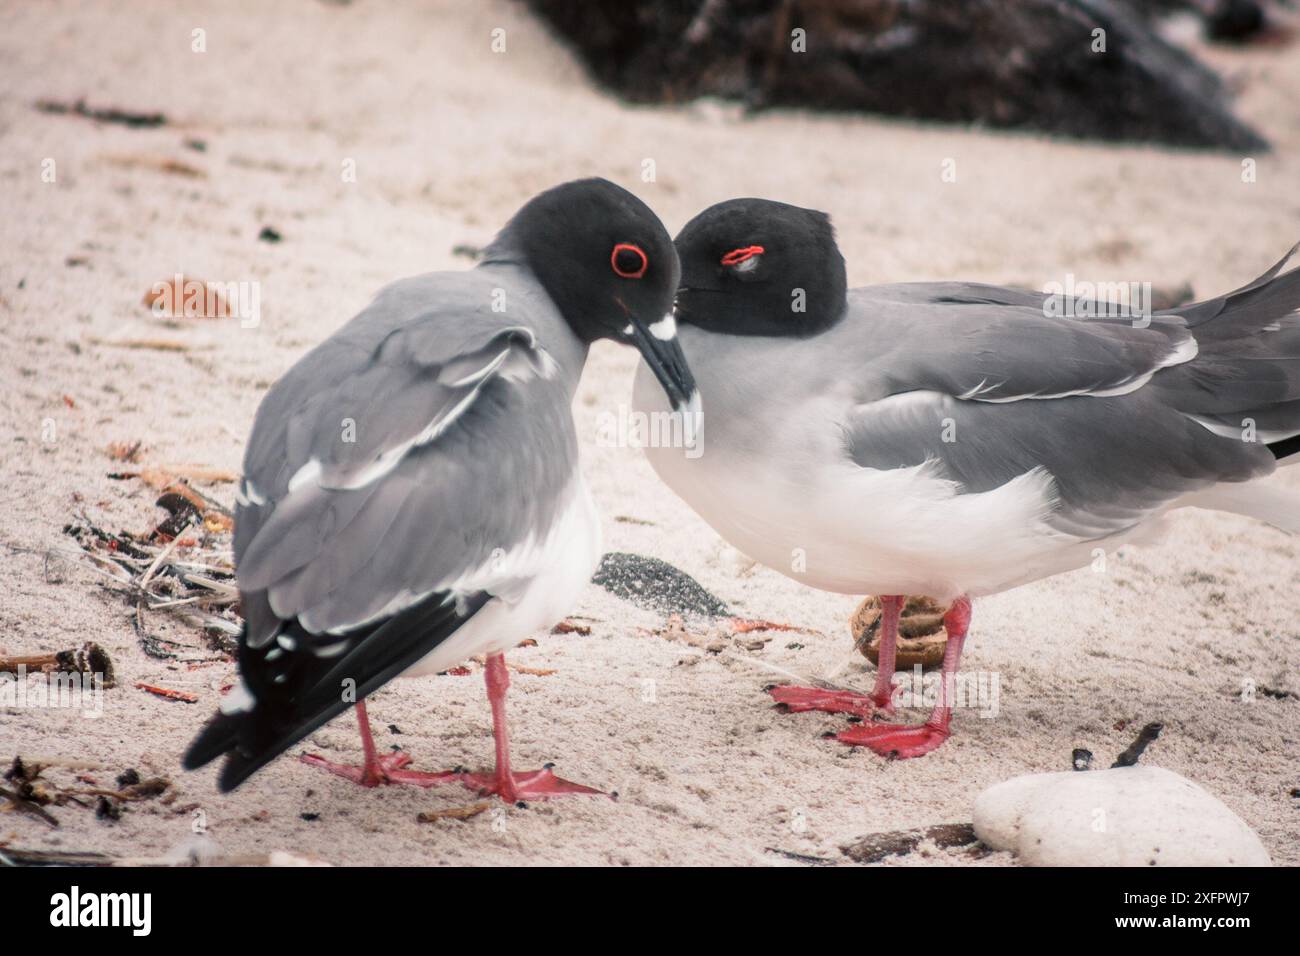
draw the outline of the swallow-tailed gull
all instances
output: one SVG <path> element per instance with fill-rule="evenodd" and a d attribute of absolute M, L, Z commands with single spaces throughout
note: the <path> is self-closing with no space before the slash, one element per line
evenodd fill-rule
<path fill-rule="evenodd" d="M 869 697 L 812 688 L 775 688 L 772 695 L 791 709 L 859 713 L 889 708 L 898 617 L 903 595 L 927 595 L 950 604 L 942 691 L 928 723 L 915 727 L 862 723 L 838 739 L 904 758 L 927 753 L 949 736 L 953 683 L 970 616 L 970 599 L 1089 564 L 1103 550 L 1144 537 L 1170 509 L 1192 506 L 1246 514 L 1292 532 L 1300 531 L 1300 496 L 1259 480 L 1300 455 L 1300 270 L 1282 271 L 1292 254 L 1236 293 L 1152 314 L 1124 314 L 1086 298 L 958 282 L 890 284 L 847 290 L 845 266 L 826 214 L 770 201 L 742 198 L 713 206 L 692 220 L 676 239 L 683 274 L 674 312 L 683 349 L 699 381 L 702 404 L 696 448 L 648 447 L 648 458 L 661 478 L 736 548 L 794 580 L 832 592 L 883 595 L 882 645 L 875 689 Z M 634 405 L 647 413 L 665 407 L 644 367 L 636 377 Z"/>
<path fill-rule="evenodd" d="M 242 680 L 191 746 L 183 762 L 191 769 L 225 755 L 219 786 L 228 791 L 289 747 L 355 703 L 365 755 L 364 767 L 341 767 L 315 757 L 309 761 L 367 786 L 390 781 L 428 786 L 452 780 L 514 800 L 597 791 L 561 780 L 548 770 L 520 774 L 510 768 L 505 708 L 508 677 L 502 652 L 567 614 L 601 557 L 598 517 L 581 474 L 571 403 L 592 341 L 603 338 L 637 345 L 674 406 L 688 405 L 695 386 L 672 333 L 671 305 L 680 272 L 671 239 L 652 211 L 632 194 L 604 180 L 590 179 L 553 187 L 522 206 L 471 271 L 432 273 L 396 282 L 380 291 L 369 306 L 291 368 L 267 393 L 257 412 L 239 491 L 234 546 L 245 625 L 238 655 Z M 377 755 L 366 716 L 364 698 L 398 675 L 435 674 L 484 653 L 496 748 L 495 774 L 415 773 L 406 754 Z"/>

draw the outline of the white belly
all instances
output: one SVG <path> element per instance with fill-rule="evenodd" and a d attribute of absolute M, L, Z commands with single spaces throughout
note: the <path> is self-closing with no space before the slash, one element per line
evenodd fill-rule
<path fill-rule="evenodd" d="M 647 448 L 645 453 L 658 475 L 728 542 L 757 561 L 797 581 L 822 590 L 851 594 L 915 594 L 946 600 L 961 594 L 984 595 L 1087 564 L 1099 542 L 1087 542 L 1053 531 L 1043 520 L 1051 508 L 1051 479 L 1045 473 L 1032 472 L 983 494 L 956 494 L 956 488 L 924 466 L 881 471 L 858 467 L 845 457 L 833 409 L 815 399 L 756 430 L 752 421 L 729 422 L 710 415 L 709 382 L 702 382 L 702 454 L 692 457 L 675 448 Z M 634 404 L 639 412 L 662 411 L 666 406 L 643 362 L 634 385 Z"/>
<path fill-rule="evenodd" d="M 527 542 L 464 577 L 455 588 L 468 591 L 484 590 L 496 595 L 455 633 L 401 675 L 410 677 L 442 672 L 474 656 L 504 652 L 540 630 L 551 627 L 569 613 L 597 567 L 602 551 L 599 517 L 585 482 L 577 477 L 564 510 L 543 540 Z"/>

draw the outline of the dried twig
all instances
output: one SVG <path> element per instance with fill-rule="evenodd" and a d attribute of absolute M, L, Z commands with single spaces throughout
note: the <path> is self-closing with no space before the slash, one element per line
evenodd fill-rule
<path fill-rule="evenodd" d="M 0 865 L 15 867 L 21 866 L 111 866 L 114 859 L 106 854 L 96 852 L 36 850 L 0 847 Z"/>
<path fill-rule="evenodd" d="M 820 635 L 820 631 L 810 628 L 764 620 L 735 617 L 731 617 L 728 622 L 733 634 L 745 634 L 757 631 L 772 631 L 789 632 L 810 635 Z"/>
<path fill-rule="evenodd" d="M 17 773 L 27 777 L 35 776 L 48 767 L 82 771 L 103 769 L 106 765 L 100 761 L 54 757 L 16 755 L 14 762 L 13 769 L 8 773 L 13 774 Z"/>
<path fill-rule="evenodd" d="M 527 675 L 536 676 L 551 676 L 558 672 L 554 669 L 538 668 L 507 662 L 507 667 L 515 672 Z"/>
<path fill-rule="evenodd" d="M 50 671 L 75 672 L 90 675 L 101 675 L 104 688 L 115 686 L 113 663 L 106 651 L 97 643 L 89 642 L 79 648 L 38 655 L 0 657 L 0 672 L 18 674 L 20 666 L 25 672 Z"/>
<path fill-rule="evenodd" d="M 442 819 L 466 820 L 478 815 L 490 809 L 493 803 L 485 801 L 463 806 L 458 806 L 439 810 L 423 812 L 417 815 L 417 820 L 424 823 L 435 822 Z"/>
<path fill-rule="evenodd" d="M 185 519 L 170 542 L 160 551 L 138 582 L 137 586 L 143 591 L 147 591 L 148 585 L 162 563 L 178 546 L 182 535 L 194 523 L 192 514 Z"/>
<path fill-rule="evenodd" d="M 1130 746 L 1120 753 L 1111 768 L 1125 767 L 1136 765 L 1143 752 L 1159 735 L 1164 726 L 1160 723 L 1152 722 L 1143 727 L 1136 738 Z"/>
<path fill-rule="evenodd" d="M 841 848 L 842 852 L 857 862 L 864 863 L 876 863 L 890 856 L 910 854 L 923 842 L 930 839 L 942 848 L 962 847 L 975 843 L 977 839 L 972 824 L 941 824 L 923 828 L 871 834 Z"/>
<path fill-rule="evenodd" d="M 115 472 L 108 475 L 109 479 L 120 480 L 139 478 L 156 487 L 162 488 L 177 478 L 218 483 L 231 483 L 239 481 L 239 474 L 225 469 L 213 468 L 207 466 L 165 464 L 150 468 L 146 468 L 133 471 Z"/>
<path fill-rule="evenodd" d="M 230 608 L 241 599 L 234 579 L 233 557 L 228 546 L 228 522 L 217 524 L 221 531 L 194 529 L 195 522 L 208 512 L 193 504 L 208 500 L 189 487 L 172 484 L 167 487 L 184 490 L 185 508 L 174 514 L 176 519 L 166 535 L 156 532 L 155 537 L 167 542 L 141 539 L 126 534 L 114 535 L 95 526 L 83 513 L 80 524 L 64 529 L 82 545 L 82 551 L 72 553 L 129 573 L 126 578 L 91 568 L 112 578 L 136 606 L 133 622 L 140 644 L 148 655 L 167 660 L 175 657 L 156 645 L 167 642 L 149 633 L 144 618 L 145 612 L 159 610 L 174 614 L 184 623 L 233 637 L 241 632 L 240 624 L 227 618 L 194 611 Z M 105 549 L 113 555 L 106 558 Z"/>
<path fill-rule="evenodd" d="M 258 854 L 236 854 L 205 859 L 200 862 L 188 857 L 117 857 L 93 851 L 59 851 L 0 848 L 0 865 L 15 866 L 70 866 L 174 868 L 200 865 L 230 867 L 241 866 L 258 867 L 307 866 L 326 866 L 326 862 L 281 851 Z"/>
<path fill-rule="evenodd" d="M 151 128 L 161 126 L 167 122 L 164 114 L 160 112 L 146 112 L 125 110 L 118 108 L 92 108 L 82 99 L 70 104 L 46 99 L 41 99 L 35 105 L 36 110 L 49 114 L 59 114 L 79 116 L 99 122 L 123 125 L 132 128 Z"/>
<path fill-rule="evenodd" d="M 765 851 L 792 860 L 814 866 L 837 866 L 840 861 L 829 858 L 797 853 L 773 847 L 765 847 Z"/>
<path fill-rule="evenodd" d="M 91 336 L 88 340 L 90 344 L 139 350 L 152 350 L 170 352 L 188 352 L 193 348 L 189 343 L 179 340 L 156 338 L 105 339 Z"/>
<path fill-rule="evenodd" d="M 0 786 L 0 797 L 9 801 L 9 805 L 19 811 L 35 816 L 52 827 L 59 828 L 59 821 L 36 803 L 25 798 L 20 794 Z"/>
<path fill-rule="evenodd" d="M 144 800 L 161 795 L 171 786 L 171 781 L 162 777 L 154 777 L 116 789 L 111 789 L 94 787 L 86 788 L 67 788 L 59 790 L 61 795 L 80 795 L 109 797 L 124 802 Z"/>
<path fill-rule="evenodd" d="M 159 697 L 170 700 L 188 703 L 196 703 L 199 699 L 197 695 L 188 692 L 155 686 L 138 681 L 134 686 Z"/>

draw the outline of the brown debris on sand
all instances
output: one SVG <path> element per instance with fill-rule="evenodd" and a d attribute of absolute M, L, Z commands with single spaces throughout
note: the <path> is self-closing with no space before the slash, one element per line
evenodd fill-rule
<path fill-rule="evenodd" d="M 98 643 L 87 642 L 77 648 L 44 654 L 23 656 L 0 656 L 0 671 L 13 674 L 42 672 L 47 674 L 51 672 L 77 673 L 85 675 L 99 675 L 103 682 L 102 687 L 109 688 L 115 686 L 115 679 L 111 657 Z"/>
<path fill-rule="evenodd" d="M 36 102 L 35 107 L 40 112 L 55 115 L 68 115 L 89 119 L 96 122 L 123 125 L 134 129 L 154 128 L 165 125 L 167 121 L 164 113 L 125 110 L 111 107 L 95 108 L 89 107 L 83 98 L 71 103 L 43 99 Z"/>
<path fill-rule="evenodd" d="M 113 787 L 100 786 L 91 772 L 102 765 L 81 761 L 35 758 L 16 755 L 3 777 L 9 786 L 0 788 L 0 798 L 7 800 L 10 808 L 37 817 L 55 829 L 60 826 L 58 819 L 45 808 L 72 806 L 95 810 L 96 816 L 105 821 L 118 821 L 128 804 L 162 798 L 161 802 L 169 807 L 172 802 L 172 782 L 164 776 L 141 777 L 137 770 L 129 769 L 118 775 Z M 54 780 L 43 774 L 48 769 L 76 771 L 74 781 L 68 784 Z"/>
<path fill-rule="evenodd" d="M 905 855 L 914 851 L 924 842 L 931 841 L 941 848 L 953 848 L 970 846 L 978 842 L 972 823 L 943 824 L 908 830 L 871 834 L 841 847 L 841 851 L 856 862 L 867 864 L 878 863 L 890 856 Z"/>

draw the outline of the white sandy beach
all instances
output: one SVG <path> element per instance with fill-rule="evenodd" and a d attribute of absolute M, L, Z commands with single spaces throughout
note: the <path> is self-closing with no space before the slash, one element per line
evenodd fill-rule
<path fill-rule="evenodd" d="M 1300 236 L 1300 47 L 1203 52 L 1241 91 L 1237 110 L 1276 144 L 1244 184 L 1241 156 L 1102 145 L 782 110 L 745 120 L 732 104 L 633 109 L 595 89 L 572 56 L 514 2 L 247 3 L 2 3 L 0 12 L 0 324 L 0 655 L 51 652 L 94 639 L 111 653 L 119 679 L 99 720 L 45 707 L 0 708 L 0 764 L 16 754 L 98 762 L 101 783 L 127 768 L 172 779 L 175 801 L 133 803 L 116 823 L 76 805 L 51 807 L 57 830 L 30 815 L 0 812 L 0 846 L 159 856 L 190 838 L 196 807 L 224 853 L 287 851 L 337 864 L 796 864 L 776 851 L 843 860 L 839 846 L 868 833 L 967 821 L 979 791 L 1018 773 L 1068 769 L 1072 747 L 1086 747 L 1106 766 L 1147 721 L 1165 726 L 1143 760 L 1199 782 L 1255 828 L 1277 864 L 1300 865 L 1300 540 L 1239 517 L 1180 511 L 1163 546 L 1112 555 L 1103 574 L 1086 569 L 978 602 L 963 667 L 999 677 L 999 714 L 957 713 L 954 738 L 926 758 L 896 763 L 819 738 L 843 718 L 775 713 L 762 688 L 784 672 L 869 688 L 873 670 L 851 652 L 846 625 L 856 599 L 808 590 L 762 567 L 741 573 L 710 528 L 661 485 L 637 450 L 597 445 L 596 416 L 628 402 L 636 353 L 605 343 L 594 348 L 575 408 L 587 475 L 604 518 L 606 548 L 667 559 L 743 614 L 815 628 L 821 636 L 776 633 L 757 651 L 733 642 L 719 655 L 654 634 L 664 621 L 590 586 L 576 611 L 592 633 L 543 636 L 508 659 L 551 675 L 514 674 L 509 704 L 515 761 L 521 769 L 554 760 L 562 776 L 619 793 L 618 801 L 577 799 L 427 823 L 418 814 L 475 802 L 461 788 L 364 790 L 283 757 L 230 796 L 216 793 L 214 770 L 184 774 L 178 758 L 234 676 L 233 663 L 191 669 L 142 652 L 128 605 L 86 570 L 46 574 L 46 551 L 76 546 L 61 530 L 83 509 L 100 527 L 146 533 L 162 516 L 144 482 L 110 480 L 109 442 L 143 441 L 142 462 L 238 469 L 253 414 L 268 385 L 393 278 L 471 264 L 452 247 L 484 244 L 526 198 L 559 181 L 602 174 L 641 195 L 674 234 L 694 213 L 723 198 L 757 194 L 832 212 L 853 284 L 951 278 L 1041 286 L 1066 277 L 1192 286 L 1200 299 L 1238 287 L 1270 267 Z M 421 770 L 490 765 L 491 721 L 479 667 L 472 672 L 391 683 L 368 704 L 381 746 L 401 744 Z M 156 319 L 140 301 L 153 284 L 176 274 L 260 283 L 261 322 Z M 93 106 L 166 113 L 168 125 L 145 130 L 38 112 L 33 103 L 84 99 Z M 361 760 L 354 719 L 346 715 L 310 737 L 307 747 L 340 762 Z M 1011 856 L 925 848 L 892 864 L 1010 864 Z M 155 612 L 150 631 L 201 647 L 199 632 Z M 195 692 L 197 704 L 166 701 L 134 687 L 137 682 Z M 128 348 L 116 343 L 149 338 L 181 341 L 186 351 Z M 232 484 L 197 484 L 229 506 Z M 507 52 L 491 52 L 490 32 L 506 29 Z M 193 29 L 206 30 L 206 53 L 191 52 Z M 1300 489 L 1300 468 L 1270 479 Z M 277 245 L 257 240 L 264 225 L 284 235 Z M 956 161 L 956 183 L 940 177 L 946 159 Z M 54 159 L 56 182 L 42 181 L 43 161 Z"/>

